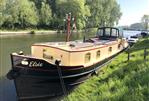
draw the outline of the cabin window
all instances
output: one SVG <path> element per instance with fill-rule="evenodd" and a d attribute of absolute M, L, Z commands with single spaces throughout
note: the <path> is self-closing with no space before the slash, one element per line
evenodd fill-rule
<path fill-rule="evenodd" d="M 99 29 L 101 30 L 98 30 L 97 34 L 96 32 L 97 36 L 103 36 L 104 34 L 104 33 L 103 29 Z"/>
<path fill-rule="evenodd" d="M 96 59 L 100 58 L 100 50 L 98 50 L 96 54 Z"/>
<path fill-rule="evenodd" d="M 111 36 L 116 37 L 118 36 L 117 33 L 118 35 L 117 30 L 113 29 L 112 29 L 112 31 Z"/>
<path fill-rule="evenodd" d="M 55 59 L 52 57 L 54 56 L 52 56 L 49 54 L 48 54 L 46 49 L 43 49 L 43 58 L 51 60 Z"/>
<path fill-rule="evenodd" d="M 110 29 L 111 28 L 107 28 L 106 30 L 105 28 L 105 36 L 110 36 L 110 32 L 111 34 Z"/>
<path fill-rule="evenodd" d="M 86 53 L 85 56 L 85 63 L 91 62 L 90 61 L 91 57 L 91 53 Z"/>
<path fill-rule="evenodd" d="M 112 52 L 112 47 L 109 47 L 108 51 L 111 52 Z"/>

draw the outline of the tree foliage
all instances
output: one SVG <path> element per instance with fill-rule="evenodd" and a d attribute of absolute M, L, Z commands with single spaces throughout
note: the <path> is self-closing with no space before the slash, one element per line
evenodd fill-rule
<path fill-rule="evenodd" d="M 144 29 L 144 27 L 142 23 L 134 23 L 129 26 L 130 29 L 139 30 Z"/>
<path fill-rule="evenodd" d="M 19 4 L 18 10 L 19 8 L 18 12 L 19 16 L 18 14 L 19 19 L 19 23 L 22 25 L 24 26 L 22 27 L 27 26 L 25 27 L 37 25 L 38 21 L 37 11 L 35 7 L 34 3 L 27 0 L 18 0 L 18 6 Z"/>
<path fill-rule="evenodd" d="M 41 8 L 39 14 L 40 20 L 40 24 L 43 25 L 49 25 L 51 21 L 52 17 L 51 18 L 52 15 L 50 6 L 47 4 L 45 3 L 47 2 L 42 2 Z"/>
<path fill-rule="evenodd" d="M 116 23 L 117 24 L 122 14 L 120 11 L 120 5 L 117 5 L 119 4 L 115 1 L 117 0 L 87 0 L 87 3 L 90 7 L 91 13 L 91 17 L 89 19 L 91 23 L 90 22 L 90 26 L 112 26 Z"/>
<path fill-rule="evenodd" d="M 13 0 L 11 3 L 11 0 L 6 0 L 5 3 L 5 7 L 3 8 L 3 12 L 2 13 L 4 18 L 3 23 L 4 26 L 8 28 L 13 28 L 14 26 L 18 21 L 18 15 L 17 17 L 18 13 L 18 8 L 17 1 Z"/>
<path fill-rule="evenodd" d="M 85 5 L 86 1 L 84 0 L 59 0 L 59 2 L 57 4 L 57 16 L 61 18 L 62 19 L 66 18 L 65 17 L 65 14 L 71 13 L 73 17 L 74 17 L 78 20 L 76 20 L 77 26 L 80 30 L 81 29 L 85 26 L 85 22 L 84 17 L 86 17 L 90 16 L 90 11 L 88 5 Z"/>
<path fill-rule="evenodd" d="M 148 30 L 149 28 L 149 15 L 144 15 L 142 18 L 142 23 L 144 27 L 144 29 Z"/>
<path fill-rule="evenodd" d="M 4 19 L 4 12 L 6 4 L 6 1 L 5 0 L 1 0 L 0 3 L 0 26 L 3 25 Z"/>
<path fill-rule="evenodd" d="M 58 26 L 63 26 L 64 24 L 64 19 L 66 15 L 66 14 L 71 13 L 73 18 L 75 18 L 77 29 L 81 29 L 87 26 L 88 27 L 107 26 L 112 26 L 117 23 L 121 16 L 120 7 L 117 3 L 117 1 L 115 0 L 0 0 L 0 28 L 13 28 L 11 29 L 18 28 L 26 28 L 30 27 L 47 28 L 58 28 Z"/>
<path fill-rule="evenodd" d="M 143 15 L 141 19 L 141 22 L 139 23 L 135 23 L 131 24 L 129 28 L 131 29 L 140 30 L 149 30 L 149 15 Z"/>
<path fill-rule="evenodd" d="M 34 3 L 27 0 L 5 0 L 5 5 L 4 9 L 2 13 L 4 19 L 3 21 L 2 19 L 3 23 L 2 25 L 7 28 L 11 28 L 14 29 L 12 28 L 17 27 L 24 28 L 29 27 L 37 25 L 38 21 L 38 19 L 36 9 Z"/>

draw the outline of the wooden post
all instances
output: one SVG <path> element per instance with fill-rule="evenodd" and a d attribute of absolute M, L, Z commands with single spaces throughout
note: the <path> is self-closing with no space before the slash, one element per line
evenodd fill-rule
<path fill-rule="evenodd" d="M 130 59 L 130 51 L 128 49 L 128 60 L 127 61 L 131 60 Z"/>
<path fill-rule="evenodd" d="M 144 52 L 144 60 L 146 60 L 147 53 L 147 49 L 145 47 Z"/>

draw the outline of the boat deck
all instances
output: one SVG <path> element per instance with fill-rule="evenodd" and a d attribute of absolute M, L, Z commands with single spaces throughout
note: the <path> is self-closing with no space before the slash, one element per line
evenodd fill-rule
<path fill-rule="evenodd" d="M 115 40 L 98 40 L 97 38 L 94 38 L 87 40 L 87 42 L 79 41 L 81 40 L 66 42 L 58 42 L 54 43 L 56 42 L 52 42 L 38 43 L 34 44 L 33 47 L 34 45 L 37 46 L 35 45 L 40 46 L 38 45 L 52 47 L 61 49 L 69 51 L 74 51 L 83 50 L 95 48 L 98 48 L 113 44 L 117 43 L 117 41 Z"/>

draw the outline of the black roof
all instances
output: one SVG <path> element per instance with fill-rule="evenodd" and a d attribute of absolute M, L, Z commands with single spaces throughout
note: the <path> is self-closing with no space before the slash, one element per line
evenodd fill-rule
<path fill-rule="evenodd" d="M 107 28 L 119 30 L 118 28 L 114 27 L 100 27 L 97 29 L 106 29 Z"/>

